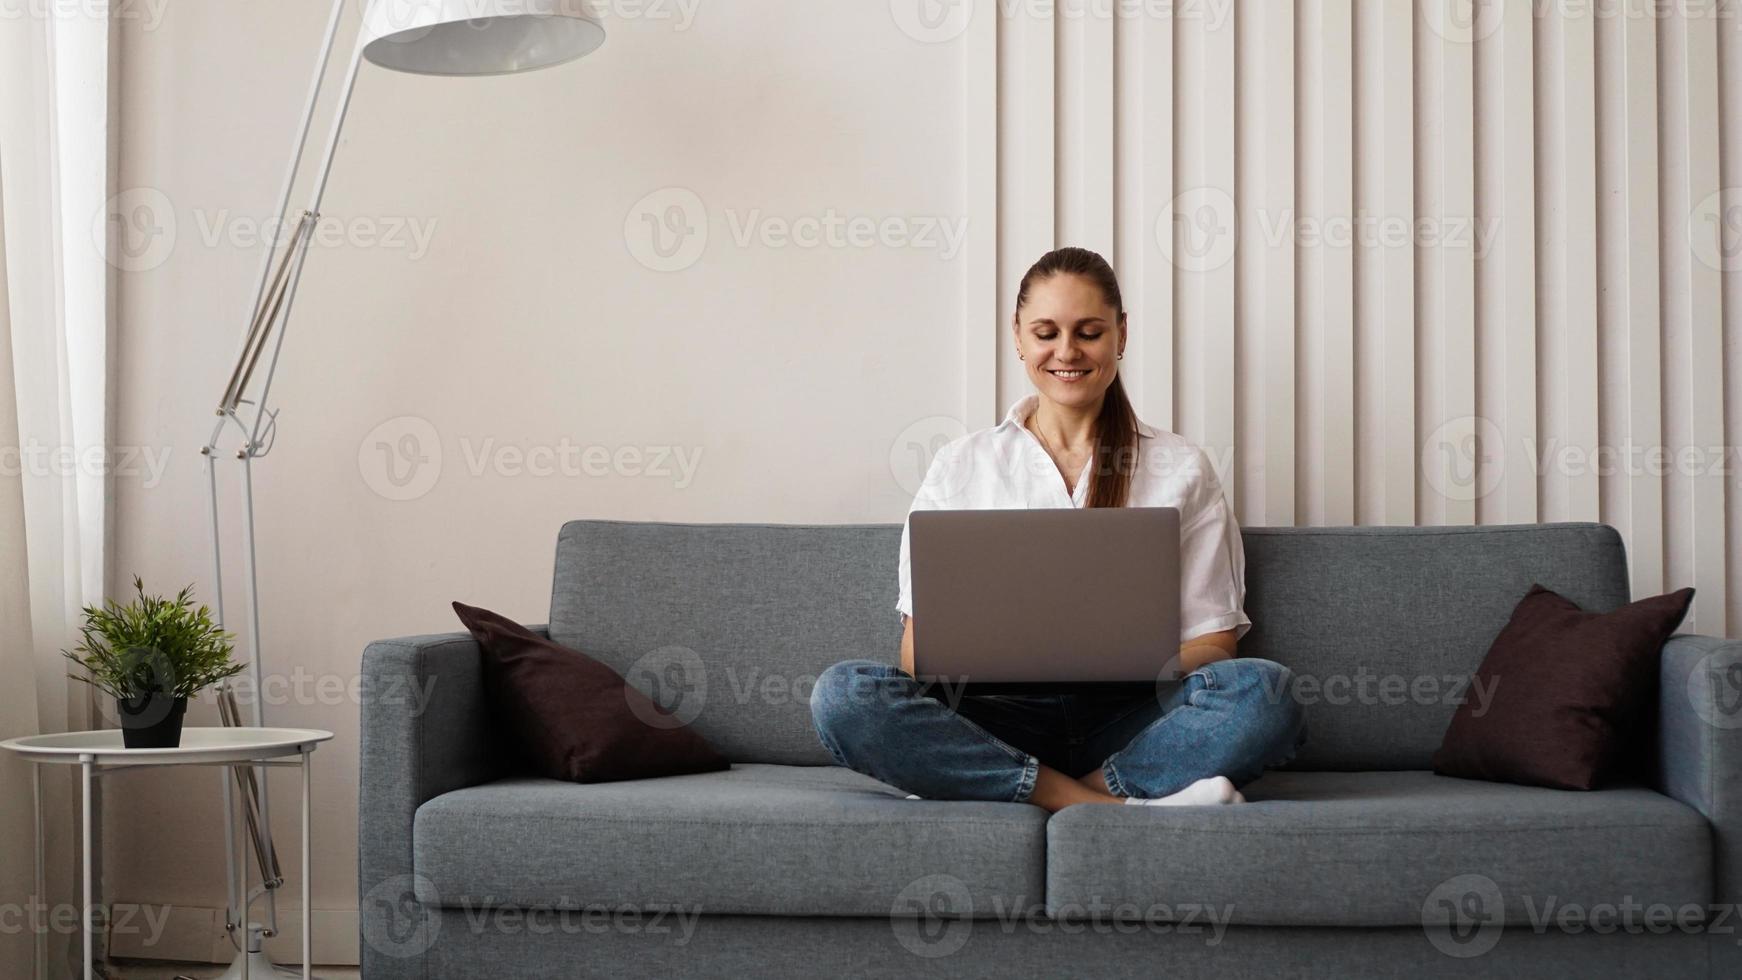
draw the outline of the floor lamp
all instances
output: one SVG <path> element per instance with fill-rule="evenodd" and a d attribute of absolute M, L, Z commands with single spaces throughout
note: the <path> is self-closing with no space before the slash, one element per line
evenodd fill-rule
<path fill-rule="evenodd" d="M 363 59 L 392 70 L 428 75 L 467 76 L 517 73 L 566 63 L 594 51 L 606 36 L 590 0 L 363 0 L 362 25 L 347 65 L 335 111 L 306 206 L 288 223 L 292 195 L 303 160 L 317 103 L 347 0 L 334 0 L 279 201 L 280 227 L 290 229 L 288 241 L 270 243 L 263 258 L 250 321 L 217 410 L 218 420 L 202 452 L 208 479 L 215 609 L 221 626 L 225 618 L 216 464 L 223 459 L 235 460 L 241 469 L 244 578 L 248 592 L 247 637 L 253 697 L 250 724 L 263 727 L 260 624 L 251 465 L 270 451 L 275 437 L 277 411 L 269 406 L 271 382 L 359 68 Z M 243 794 L 251 849 L 226 833 L 227 881 L 234 882 L 235 861 L 249 862 L 248 849 L 261 872 L 261 884 L 238 895 L 231 883 L 226 909 L 226 929 L 239 954 L 224 977 L 272 977 L 274 968 L 261 949 L 264 938 L 278 933 L 276 889 L 283 883 L 271 839 L 267 787 L 263 768 L 238 767 L 222 780 L 227 806 L 232 790 Z M 233 688 L 225 685 L 217 690 L 221 720 L 227 725 L 244 724 Z M 252 907 L 264 896 L 266 917 L 257 923 L 252 917 Z M 225 450 L 226 434 L 238 445 Z"/>

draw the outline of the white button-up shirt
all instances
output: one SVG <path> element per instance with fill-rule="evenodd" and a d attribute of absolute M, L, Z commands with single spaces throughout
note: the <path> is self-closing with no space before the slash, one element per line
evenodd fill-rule
<path fill-rule="evenodd" d="M 1133 474 L 1127 504 L 1134 507 L 1175 507 L 1181 514 L 1181 642 L 1207 633 L 1235 629 L 1238 638 L 1252 625 L 1244 610 L 1244 554 L 1238 526 L 1207 454 L 1182 437 L 1138 421 L 1137 467 Z M 937 452 L 909 510 L 970 509 L 1082 508 L 1086 505 L 1092 456 L 1070 491 L 1046 449 L 1024 423 L 1039 405 L 1039 394 L 1030 394 L 1012 406 L 1001 424 L 956 438 Z M 912 616 L 908 523 L 904 522 L 900 546 L 897 611 Z"/>

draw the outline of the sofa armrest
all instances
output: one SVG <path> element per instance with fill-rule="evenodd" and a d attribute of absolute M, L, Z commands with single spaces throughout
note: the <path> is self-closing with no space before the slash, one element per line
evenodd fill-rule
<path fill-rule="evenodd" d="M 417 809 L 434 796 L 497 778 L 497 760 L 483 687 L 480 650 L 469 632 L 383 640 L 369 644 L 362 656 L 358 841 L 360 951 L 364 975 L 387 978 L 423 976 L 422 912 L 417 909 L 412 826 Z"/>
<path fill-rule="evenodd" d="M 1713 902 L 1721 906 L 1742 903 L 1742 641 L 1684 634 L 1672 637 L 1663 650 L 1660 668 L 1658 759 L 1660 787 L 1665 794 L 1696 809 L 1710 821 L 1712 828 L 1714 871 Z M 1715 936 L 1711 954 L 1728 962 L 1738 954 L 1729 936 Z M 1715 961 L 1712 975 L 1720 975 Z"/>

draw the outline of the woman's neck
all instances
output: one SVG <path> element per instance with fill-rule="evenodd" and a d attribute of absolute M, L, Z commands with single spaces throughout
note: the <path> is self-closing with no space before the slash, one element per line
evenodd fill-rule
<path fill-rule="evenodd" d="M 1041 396 L 1035 411 L 1030 415 L 1029 425 L 1044 436 L 1044 441 L 1062 453 L 1075 452 L 1092 445 L 1098 416 L 1102 406 L 1102 401 L 1079 409 L 1059 405 Z"/>

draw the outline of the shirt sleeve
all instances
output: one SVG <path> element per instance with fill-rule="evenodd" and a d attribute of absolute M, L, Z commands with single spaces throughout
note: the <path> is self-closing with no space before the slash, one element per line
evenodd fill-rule
<path fill-rule="evenodd" d="M 909 516 L 915 511 L 946 509 L 960 504 L 949 499 L 945 491 L 954 482 L 951 477 L 956 455 L 957 443 L 950 443 L 941 448 L 933 457 L 925 477 L 908 511 Z M 899 549 L 898 572 L 898 595 L 896 608 L 904 619 L 912 616 L 912 603 L 909 528 L 910 521 L 904 520 Z"/>
<path fill-rule="evenodd" d="M 1198 450 L 1198 473 L 1181 515 L 1181 642 L 1213 632 L 1234 629 L 1236 639 L 1242 638 L 1252 625 L 1244 610 L 1244 551 L 1239 528 L 1222 488 L 1204 452 Z"/>

